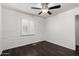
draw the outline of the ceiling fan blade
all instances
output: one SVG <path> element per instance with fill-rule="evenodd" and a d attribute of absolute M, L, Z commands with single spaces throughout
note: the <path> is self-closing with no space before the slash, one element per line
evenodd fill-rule
<path fill-rule="evenodd" d="M 46 12 L 50 15 L 52 14 L 50 11 Z"/>
<path fill-rule="evenodd" d="M 58 6 L 49 7 L 49 9 L 56 9 L 61 7 L 61 5 L 56 5 Z"/>
<path fill-rule="evenodd" d="M 42 8 L 32 7 L 30 8 L 35 9 L 40 9 Z"/>
<path fill-rule="evenodd" d="M 38 13 L 39 15 L 43 12 L 42 11 Z"/>

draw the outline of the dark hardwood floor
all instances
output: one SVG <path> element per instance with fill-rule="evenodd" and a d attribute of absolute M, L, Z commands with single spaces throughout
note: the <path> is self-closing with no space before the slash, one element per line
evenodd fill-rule
<path fill-rule="evenodd" d="M 15 48 L 6 50 L 2 52 L 2 56 L 75 56 L 76 54 L 74 53 L 76 52 L 70 49 L 59 46 L 55 44 L 49 43 L 51 42 L 43 41 L 42 42 L 38 42 L 33 44 L 30 44 L 28 45 Z"/>

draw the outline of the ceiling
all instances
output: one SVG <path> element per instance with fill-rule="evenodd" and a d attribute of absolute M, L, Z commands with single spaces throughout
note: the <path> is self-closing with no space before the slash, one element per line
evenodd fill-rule
<path fill-rule="evenodd" d="M 61 8 L 57 9 L 54 9 L 50 10 L 52 13 L 52 15 L 47 14 L 43 14 L 43 13 L 40 15 L 37 14 L 41 11 L 39 10 L 31 9 L 31 7 L 39 7 L 40 9 L 41 5 L 40 3 L 2 3 L 2 6 L 6 8 L 12 9 L 26 13 L 38 16 L 43 17 L 47 17 L 55 15 L 69 10 L 74 8 L 79 7 L 79 3 L 50 3 L 48 7 L 50 7 L 56 5 L 61 5 Z"/>

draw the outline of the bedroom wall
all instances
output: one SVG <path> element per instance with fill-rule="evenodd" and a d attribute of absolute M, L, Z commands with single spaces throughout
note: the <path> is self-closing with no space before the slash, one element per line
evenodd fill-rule
<path fill-rule="evenodd" d="M 2 8 L 0 3 L 0 55 L 2 51 Z"/>
<path fill-rule="evenodd" d="M 70 10 L 59 14 L 54 16 L 49 17 L 46 22 L 46 30 L 47 28 L 46 33 L 47 34 L 46 37 L 47 39 L 46 40 L 48 41 L 56 44 L 67 48 L 75 50 L 75 43 L 76 45 L 75 40 L 75 15 L 79 14 L 79 8 L 75 8 L 75 9 Z"/>
<path fill-rule="evenodd" d="M 3 37 L 4 35 L 3 40 L 4 38 L 3 43 L 3 49 L 8 49 L 20 46 L 29 44 L 44 40 L 43 36 L 44 32 L 43 34 L 44 30 L 44 22 L 43 18 L 36 16 L 31 15 L 29 14 L 25 14 L 21 12 L 16 11 L 5 8 L 4 7 L 2 11 L 3 15 L 2 13 L 3 18 L 2 16 L 3 20 Z M 21 20 L 24 19 L 33 20 L 35 23 L 35 35 L 23 36 L 21 36 Z"/>

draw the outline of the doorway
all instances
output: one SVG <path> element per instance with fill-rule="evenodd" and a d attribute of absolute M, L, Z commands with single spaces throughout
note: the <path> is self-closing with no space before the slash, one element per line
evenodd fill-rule
<path fill-rule="evenodd" d="M 76 15 L 75 18 L 75 32 L 76 44 L 76 54 L 79 55 L 79 15 Z"/>

